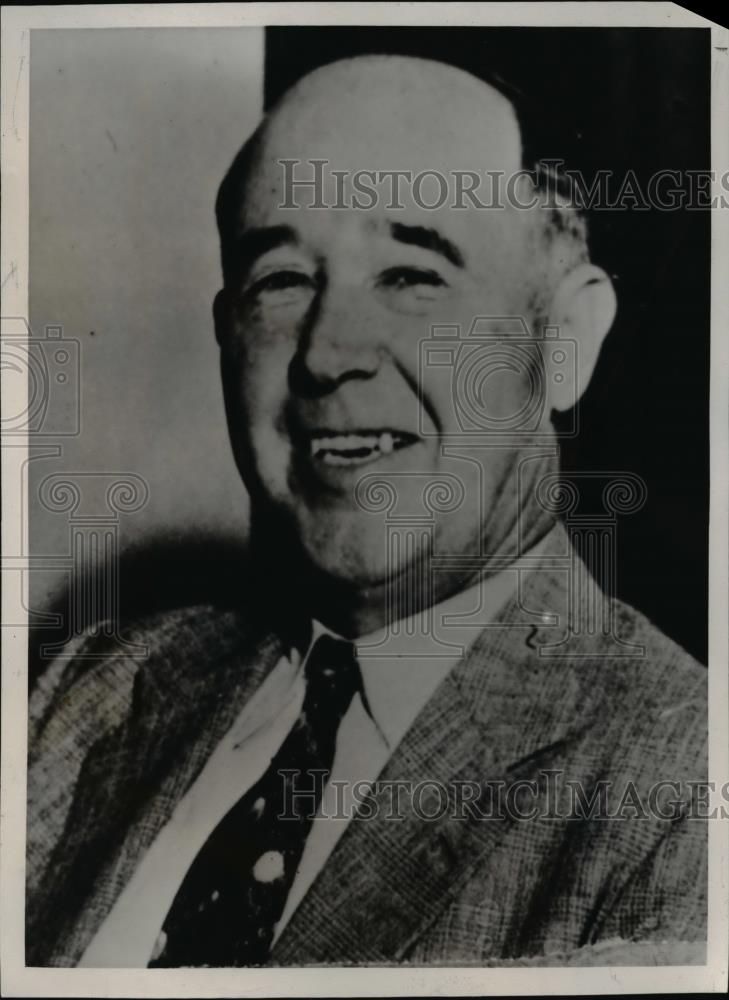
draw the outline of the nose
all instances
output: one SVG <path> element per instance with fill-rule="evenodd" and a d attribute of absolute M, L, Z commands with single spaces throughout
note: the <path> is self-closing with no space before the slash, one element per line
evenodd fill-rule
<path fill-rule="evenodd" d="M 298 349 L 290 367 L 290 380 L 294 391 L 301 396 L 316 396 L 328 393 L 344 382 L 353 379 L 370 379 L 378 372 L 381 358 L 381 317 L 376 316 L 374 308 L 365 290 L 346 286 L 338 289 L 328 287 L 323 290 L 314 305 L 300 338 Z"/>

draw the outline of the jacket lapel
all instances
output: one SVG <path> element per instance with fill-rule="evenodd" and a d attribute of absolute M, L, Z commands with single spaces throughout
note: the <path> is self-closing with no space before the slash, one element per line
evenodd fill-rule
<path fill-rule="evenodd" d="M 55 964 L 75 964 L 133 873 L 137 860 L 158 834 L 247 700 L 279 659 L 284 642 L 270 635 L 251 641 L 234 616 L 226 616 L 201 629 L 195 641 L 166 660 L 139 669 L 135 677 L 130 711 L 123 722 L 91 747 L 82 769 L 64 835 L 48 870 L 45 901 L 35 910 L 44 914 L 43 925 L 32 933 L 32 939 L 58 941 L 50 960 Z"/>
<path fill-rule="evenodd" d="M 479 741 L 480 732 L 468 717 L 456 684 L 450 676 L 444 681 L 380 776 L 379 791 L 370 798 L 376 818 L 364 819 L 362 812 L 353 818 L 333 854 L 283 932 L 271 956 L 275 964 L 305 964 L 322 962 L 379 963 L 396 960 L 419 930 L 424 920 L 442 906 L 459 859 L 464 826 L 446 819 L 428 824 L 415 817 L 407 790 L 425 778 L 444 783 L 456 775 Z M 403 819 L 389 819 L 397 783 L 404 783 L 398 811 Z"/>
<path fill-rule="evenodd" d="M 486 823 L 458 802 L 458 795 L 478 795 L 476 802 L 481 814 L 489 812 L 493 790 L 500 780 L 534 777 L 585 732 L 586 723 L 564 709 L 580 693 L 563 689 L 562 682 L 569 682 L 555 660 L 539 660 L 539 643 L 549 641 L 567 620 L 567 596 L 562 572 L 549 568 L 549 556 L 557 554 L 566 540 L 557 535 L 547 548 L 547 570 L 533 572 L 499 618 L 498 627 L 485 630 L 423 708 L 379 778 L 378 787 L 368 803 L 375 817 L 367 819 L 363 810 L 353 818 L 329 860 L 285 928 L 272 953 L 272 963 L 289 965 L 328 962 L 347 964 L 400 962 L 456 894 L 473 871 L 514 825 L 508 818 Z M 433 781 L 449 791 L 446 811 L 439 790 L 431 785 L 433 798 L 420 797 L 418 814 L 406 793 L 402 791 L 402 819 L 388 819 L 395 782 L 408 789 Z M 546 635 L 544 612 L 549 614 L 551 636 Z M 427 820 L 421 816 L 441 813 L 440 818 Z"/>

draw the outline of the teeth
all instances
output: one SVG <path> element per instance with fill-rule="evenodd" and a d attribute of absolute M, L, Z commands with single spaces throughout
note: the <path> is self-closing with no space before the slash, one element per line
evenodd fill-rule
<path fill-rule="evenodd" d="M 310 441 L 311 453 L 314 457 L 319 451 L 336 451 L 341 452 L 365 448 L 374 449 L 378 444 L 378 439 L 375 435 L 370 436 L 352 435 L 334 435 L 320 438 L 315 438 Z"/>
<path fill-rule="evenodd" d="M 385 455 L 391 454 L 395 449 L 396 441 L 400 440 L 400 436 L 394 436 L 389 430 L 377 435 L 344 434 L 336 435 L 329 435 L 312 438 L 310 442 L 310 453 L 313 458 L 322 453 L 323 460 L 336 464 L 345 464 L 349 462 L 362 461 L 364 456 L 350 454 L 354 452 L 373 452 L 378 451 Z"/>

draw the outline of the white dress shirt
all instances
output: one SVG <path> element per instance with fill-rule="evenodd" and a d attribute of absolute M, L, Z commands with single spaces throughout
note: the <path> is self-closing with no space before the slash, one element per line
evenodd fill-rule
<path fill-rule="evenodd" d="M 295 877 L 274 936 L 275 942 L 325 863 L 353 815 L 352 786 L 359 782 L 374 782 L 428 699 L 481 631 L 517 589 L 518 576 L 533 567 L 539 545 L 529 553 L 529 566 L 519 563 L 428 610 L 355 642 L 370 714 L 357 694 L 340 724 L 332 768 Z M 155 952 L 162 924 L 191 863 L 221 819 L 265 772 L 299 716 L 305 692 L 304 665 L 315 640 L 328 629 L 314 621 L 310 645 L 303 657 L 295 648 L 279 660 L 237 718 L 146 853 L 79 962 L 80 967 L 146 967 Z"/>

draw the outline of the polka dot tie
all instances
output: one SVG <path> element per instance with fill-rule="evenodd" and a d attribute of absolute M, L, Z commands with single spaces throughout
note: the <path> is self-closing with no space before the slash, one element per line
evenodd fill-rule
<path fill-rule="evenodd" d="M 317 640 L 305 664 L 306 692 L 300 715 L 265 774 L 222 819 L 194 860 L 173 901 L 157 941 L 149 967 L 238 967 L 264 964 L 268 958 L 277 921 L 281 915 L 333 761 L 338 727 L 356 691 L 365 701 L 361 675 L 352 644 L 324 635 Z"/>

